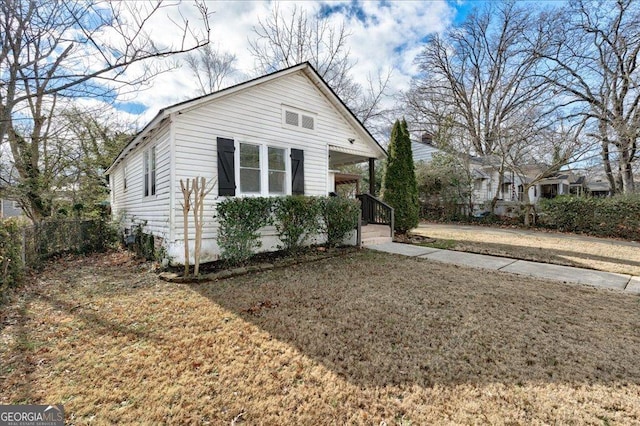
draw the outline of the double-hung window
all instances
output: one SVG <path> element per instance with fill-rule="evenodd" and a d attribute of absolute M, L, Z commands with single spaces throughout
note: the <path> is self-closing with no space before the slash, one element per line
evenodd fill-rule
<path fill-rule="evenodd" d="M 287 180 L 286 177 L 286 165 L 285 156 L 286 150 L 282 148 L 268 147 L 268 190 L 270 195 L 285 195 L 287 190 L 286 185 Z"/>
<path fill-rule="evenodd" d="M 240 145 L 240 192 L 250 194 L 259 194 L 261 191 L 261 154 L 260 156 L 261 146 L 252 144 L 242 143 Z"/>
<path fill-rule="evenodd" d="M 144 181 L 144 196 L 156 195 L 156 153 L 155 146 L 153 146 L 148 149 L 144 151 L 143 155 Z"/>
<path fill-rule="evenodd" d="M 124 164 L 123 165 L 123 191 L 126 191 L 127 189 L 127 167 L 126 163 Z"/>
<path fill-rule="evenodd" d="M 239 188 L 241 194 L 266 196 L 269 195 L 285 195 L 289 192 L 288 177 L 289 173 L 287 160 L 288 149 L 270 146 L 262 144 L 239 143 Z"/>

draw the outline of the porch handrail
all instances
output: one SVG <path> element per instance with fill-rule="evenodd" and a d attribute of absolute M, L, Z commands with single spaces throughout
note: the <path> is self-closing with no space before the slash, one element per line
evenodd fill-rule
<path fill-rule="evenodd" d="M 376 224 L 389 225 L 392 238 L 394 235 L 394 209 L 383 201 L 368 193 L 358 194 L 357 198 L 361 201 L 361 214 L 362 222 L 370 224 Z"/>

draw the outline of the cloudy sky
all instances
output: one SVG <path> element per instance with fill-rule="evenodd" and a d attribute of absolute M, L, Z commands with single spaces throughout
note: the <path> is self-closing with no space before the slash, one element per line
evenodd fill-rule
<path fill-rule="evenodd" d="M 281 2 L 280 9 L 284 12 L 295 6 L 305 9 L 309 15 L 319 14 L 321 10 L 338 26 L 343 21 L 350 32 L 349 43 L 350 54 L 355 64 L 352 70 L 352 77 L 360 82 L 366 82 L 367 75 L 393 70 L 389 91 L 391 95 L 407 88 L 416 70 L 413 60 L 420 50 L 425 37 L 440 31 L 463 17 L 474 4 L 469 2 L 449 1 L 405 1 L 323 1 Z M 235 54 L 237 58 L 236 66 L 243 74 L 236 76 L 236 80 L 255 76 L 255 62 L 248 49 L 248 40 L 255 35 L 253 28 L 271 13 L 273 3 L 265 1 L 208 1 L 207 5 L 210 11 L 211 41 L 222 50 Z M 186 65 L 169 72 L 157 76 L 149 87 L 141 93 L 120 97 L 119 109 L 137 115 L 138 127 L 147 123 L 161 108 L 197 95 L 197 86 Z M 175 28 L 169 19 L 178 20 L 177 9 L 166 10 L 154 22 L 150 30 L 152 38 L 168 43 L 179 41 L 178 32 L 169 30 Z M 190 19 L 191 25 L 199 25 L 199 19 L 190 2 L 179 5 L 181 15 Z"/>

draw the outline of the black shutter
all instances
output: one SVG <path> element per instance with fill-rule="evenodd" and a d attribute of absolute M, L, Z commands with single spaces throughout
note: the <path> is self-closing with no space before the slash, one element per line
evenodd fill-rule
<path fill-rule="evenodd" d="M 234 141 L 231 139 L 217 138 L 218 173 L 219 196 L 235 196 L 235 179 L 234 156 Z"/>
<path fill-rule="evenodd" d="M 304 154 L 303 150 L 295 149 L 291 149 L 291 159 L 292 181 L 292 195 L 304 195 Z"/>

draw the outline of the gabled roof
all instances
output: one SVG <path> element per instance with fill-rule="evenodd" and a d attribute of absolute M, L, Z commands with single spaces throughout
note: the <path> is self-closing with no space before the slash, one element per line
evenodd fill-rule
<path fill-rule="evenodd" d="M 293 66 L 243 82 L 215 92 L 171 105 L 160 110 L 156 116 L 140 131 L 132 139 L 118 155 L 107 170 L 106 174 L 110 173 L 114 167 L 126 157 L 128 153 L 143 141 L 146 135 L 172 114 L 181 111 L 194 107 L 237 92 L 242 91 L 260 84 L 302 71 L 328 99 L 352 126 L 360 128 L 369 139 L 369 142 L 376 145 L 382 155 L 387 156 L 387 152 L 360 121 L 317 72 L 309 62 L 304 62 Z"/>

